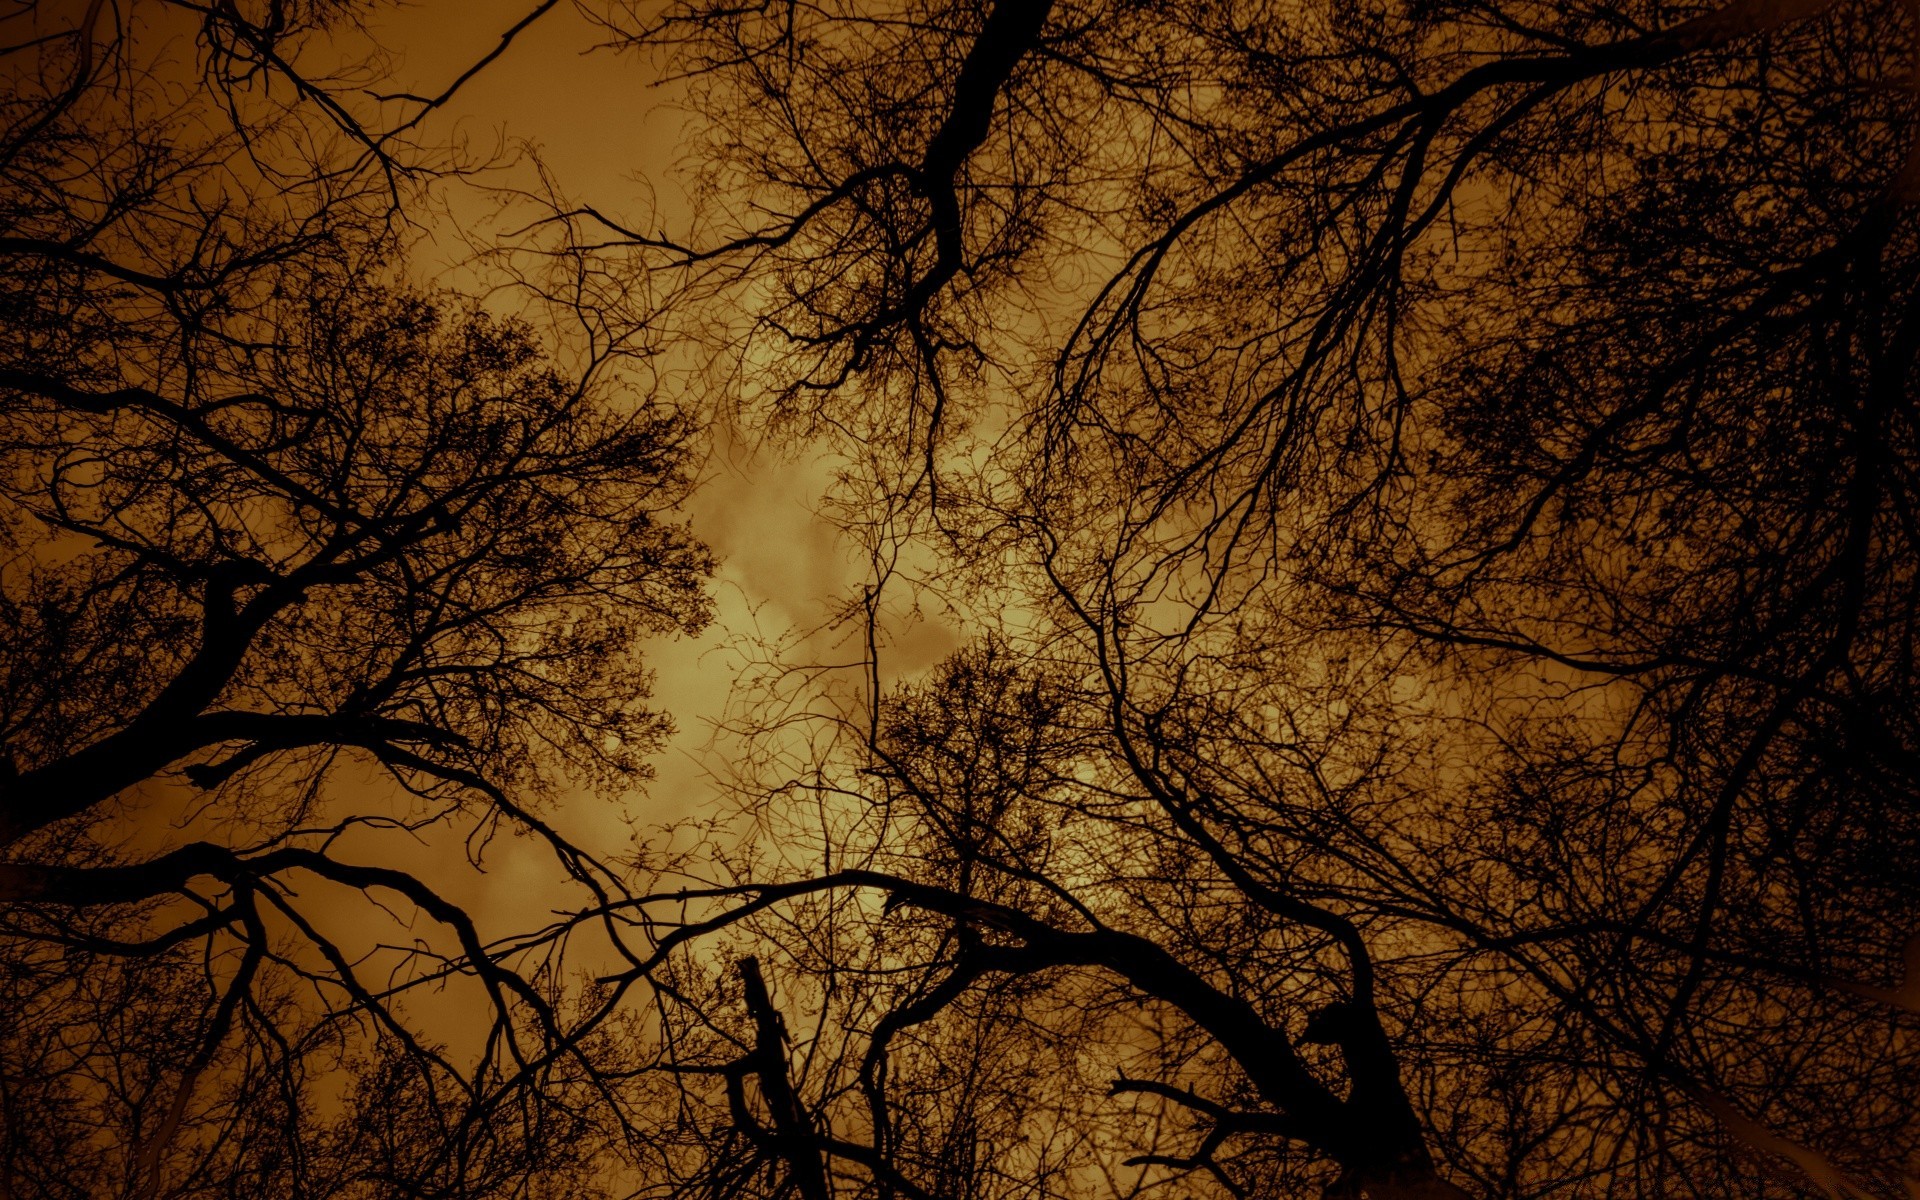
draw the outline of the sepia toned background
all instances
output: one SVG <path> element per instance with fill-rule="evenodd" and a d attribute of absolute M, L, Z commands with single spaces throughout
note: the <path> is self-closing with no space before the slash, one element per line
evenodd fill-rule
<path fill-rule="evenodd" d="M 1913 7 L 1881 0 L 1149 4 L 1042 0 L 548 5 L 489 62 L 528 4 L 140 3 L 24 5 L 0 159 L 0 380 L 7 621 L 0 966 L 0 1197 L 31 1195 L 987 1200 L 1144 1197 L 1906 1196 L 1920 1186 L 1920 887 L 1920 587 L 1920 171 Z M 443 106 L 369 142 L 479 62 Z"/>

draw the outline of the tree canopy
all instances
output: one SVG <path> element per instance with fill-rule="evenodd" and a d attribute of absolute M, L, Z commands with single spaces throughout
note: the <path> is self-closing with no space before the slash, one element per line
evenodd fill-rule
<path fill-rule="evenodd" d="M 417 133 L 438 98 L 359 99 L 300 73 L 280 39 L 358 10 L 205 14 L 192 93 L 210 106 L 177 144 L 61 82 L 92 77 L 88 35 L 45 43 L 42 88 L 19 99 L 1 264 L 22 279 L 5 309 L 7 607 L 7 981 L 68 1047 L 44 1058 L 27 1023 L 9 1033 L 5 1123 L 13 1191 L 47 1189 L 29 1159 L 92 1146 L 86 1193 L 874 1197 L 1905 1195 L 1920 1185 L 1919 974 L 1915 359 L 1920 353 L 1920 49 L 1912 6 L 1865 0 L 1144 4 L 1123 0 L 595 3 L 580 10 L 684 90 L 693 218 L 626 210 L 544 174 L 488 257 L 529 301 L 517 319 L 416 285 L 395 269 L 411 187 L 458 171 Z M 675 520 L 705 418 L 842 464 L 822 508 L 871 567 L 824 662 L 803 641 L 743 670 L 714 748 L 723 782 L 698 822 L 622 859 L 560 833 L 567 808 L 638 777 L 664 733 L 636 655 L 643 636 L 702 626 L 708 554 Z M 361 852 L 375 833 L 465 837 L 477 856 L 498 828 L 544 841 L 567 906 L 514 931 L 485 930 L 428 875 Z M 289 880 L 397 897 L 435 932 L 354 956 Z M 167 788 L 192 792 L 192 838 L 151 850 L 114 838 Z M 896 671 L 892 641 L 916 614 L 939 619 L 963 645 L 928 671 Z M 289 160 L 288 183 L 208 201 L 208 180 Z M 419 1017 L 435 991 L 483 1033 L 428 1038 Z M 186 1028 L 174 1038 L 122 1019 L 133 986 Z M 260 149 L 293 128 L 331 148 L 276 160 Z M 283 106 L 234 107 L 257 72 Z"/>
<path fill-rule="evenodd" d="M 549 873 L 595 896 L 610 877 L 545 819 L 557 805 L 619 796 L 667 732 L 638 653 L 644 636 L 703 626 L 709 554 L 673 515 L 692 483 L 698 424 L 643 385 L 631 343 L 580 343 L 406 277 L 409 212 L 427 184 L 462 166 L 407 136 L 409 120 L 352 104 L 354 76 L 310 77 L 307 48 L 350 35 L 356 6 L 93 6 L 8 15 L 14 70 L 0 146 L 0 621 L 0 891 L 5 969 L 0 971 L 0 1193 L 10 1196 L 415 1194 L 435 1188 L 523 1193 L 531 1173 L 576 1170 L 556 1102 L 573 1029 L 541 924 L 491 929 L 442 893 L 504 833 L 545 840 Z M 459 1016 L 429 1024 L 413 995 L 450 992 Z"/>
<path fill-rule="evenodd" d="M 720 892 L 805 1024 L 785 1081 L 762 1046 L 729 1069 L 761 1080 L 762 1116 L 711 1093 L 712 1125 L 759 1148 L 768 1191 L 894 1195 L 1060 1195 L 1174 1186 L 1249 1195 L 1897 1194 L 1911 1177 L 1913 852 L 1915 154 L 1912 14 L 1872 3 L 1608 3 L 1581 5 L 694 4 L 610 14 L 613 26 L 693 73 L 711 197 L 750 196 L 739 220 L 664 239 L 593 207 L 569 214 L 598 237 L 751 299 L 710 328 L 774 421 L 836 435 L 853 462 L 836 502 L 877 563 L 874 591 L 950 606 L 983 639 L 920 682 L 802 706 L 834 736 L 767 743 L 763 785 L 742 790 L 790 852 L 748 860 Z M 707 1020 L 766 1006 L 751 978 L 689 1006 Z M 748 1189 L 736 1158 L 715 1155 L 715 1193 Z"/>

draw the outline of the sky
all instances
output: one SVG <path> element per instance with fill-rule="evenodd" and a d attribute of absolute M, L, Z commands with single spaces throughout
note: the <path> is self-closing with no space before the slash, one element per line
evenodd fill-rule
<path fill-rule="evenodd" d="M 657 764 L 658 776 L 634 812 L 644 823 L 671 820 L 697 811 L 712 797 L 701 750 L 725 704 L 738 661 L 727 645 L 740 636 L 778 636 L 819 626 L 834 598 L 857 585 L 859 569 L 831 526 L 815 517 L 815 501 L 830 482 L 831 464 L 804 451 L 753 450 L 721 435 L 687 516 L 722 561 L 714 589 L 718 618 L 704 637 L 663 639 L 651 649 L 657 705 L 672 713 L 680 730 Z M 523 32 L 502 56 L 467 84 L 425 132 L 431 137 L 466 137 L 477 150 L 501 141 L 529 143 L 567 194 L 610 212 L 633 211 L 643 195 L 656 197 L 668 218 L 690 215 L 684 196 L 672 183 L 671 168 L 686 152 L 685 118 L 672 108 L 673 91 L 656 85 L 650 64 L 639 55 L 591 49 L 604 35 L 567 4 L 561 4 Z M 532 0 L 429 0 L 380 15 L 373 34 L 396 60 L 396 82 L 422 94 L 436 94 L 529 11 Z M 709 397 L 671 397 L 698 405 Z"/>
<path fill-rule="evenodd" d="M 831 484 L 835 460 L 803 448 L 752 447 L 721 430 L 686 518 L 721 561 L 713 587 L 717 619 L 701 638 L 659 638 L 647 651 L 656 676 L 653 704 L 673 715 L 678 733 L 654 763 L 658 776 L 624 808 L 591 802 L 563 803 L 552 817 L 563 831 L 591 849 L 617 854 L 648 827 L 712 812 L 718 797 L 713 778 L 730 766 L 711 740 L 742 667 L 741 642 L 763 639 L 798 644 L 811 661 L 857 663 L 863 651 L 845 628 L 823 629 L 836 602 L 859 593 L 867 565 L 831 524 L 815 515 L 819 500 Z M 423 132 L 429 140 L 465 137 L 476 151 L 526 142 L 568 195 L 610 213 L 639 211 L 648 201 L 669 222 L 694 216 L 672 173 L 688 157 L 689 131 L 670 87 L 657 86 L 650 63 L 640 55 L 590 49 L 605 36 L 567 4 L 559 5 L 518 36 L 504 54 L 469 82 Z M 424 0 L 408 7 L 377 12 L 372 36 L 394 61 L 394 83 L 417 94 L 437 94 L 529 11 L 534 0 Z M 448 879 L 449 898 L 468 906 L 483 923 L 518 929 L 534 896 L 563 901 L 549 855 L 532 845 L 490 850 L 487 875 Z M 896 629 L 885 658 L 889 679 L 917 673 L 954 648 L 958 638 L 937 621 Z M 450 232 L 435 241 L 452 259 L 463 243 Z M 696 406 L 716 398 L 687 394 L 669 398 Z M 459 212 L 483 207 L 455 196 L 451 207 Z"/>
<path fill-rule="evenodd" d="M 864 650 L 854 632 L 829 620 L 847 596 L 858 596 L 869 565 L 818 511 L 839 460 L 806 447 L 748 445 L 742 436 L 715 429 L 701 483 L 682 515 L 720 561 L 712 586 L 716 620 L 698 637 L 658 637 L 643 649 L 654 674 L 653 707 L 670 714 L 678 730 L 653 763 L 657 777 L 616 804 L 583 793 L 561 798 L 543 816 L 576 844 L 605 857 L 623 856 L 637 837 L 659 842 L 657 827 L 722 811 L 718 778 L 733 768 L 726 743 L 713 740 L 748 658 L 774 643 L 811 663 L 859 664 Z M 563 2 L 530 27 L 419 131 L 427 143 L 466 139 L 478 154 L 529 145 L 567 195 L 610 213 L 652 210 L 670 222 L 694 217 L 672 174 L 692 140 L 670 88 L 657 86 L 643 57 L 592 49 L 605 35 Z M 529 929 L 529 916 L 576 905 L 580 899 L 546 847 L 529 838 L 497 839 L 486 847 L 483 872 L 465 870 L 461 830 L 443 826 L 410 839 L 382 830 L 356 830 L 334 847 L 347 860 L 413 871 L 470 914 L 483 934 Z M 494 47 L 538 0 L 420 0 L 371 12 L 369 35 L 393 68 L 383 87 L 433 96 Z M 206 834 L 205 795 L 171 778 L 145 786 L 114 835 L 123 853 L 148 856 Z M 424 284 L 472 282 L 458 260 L 493 230 L 430 227 L 411 264 Z M 910 678 L 953 650 L 959 638 L 936 621 L 893 629 L 882 679 Z M 375 928 L 358 893 L 310 897 L 309 915 L 344 944 L 370 943 L 401 932 Z M 393 786 L 376 771 L 343 769 L 335 784 L 344 799 Z M 443 1028 L 486 1011 L 453 994 L 418 1002 L 437 1011 Z M 491 220 L 492 204 L 477 192 L 446 196 L 447 208 L 464 221 Z M 700 410 L 721 398 L 689 392 L 664 398 Z M 485 185 L 526 183 L 525 170 L 485 177 Z M 367 46 L 342 46 L 344 60 L 362 58 Z"/>
<path fill-rule="evenodd" d="M 576 844 L 606 859 L 625 855 L 636 837 L 660 843 L 657 827 L 718 812 L 721 796 L 714 778 L 728 771 L 724 750 L 711 745 L 743 665 L 742 643 L 758 640 L 797 644 L 810 660 L 857 662 L 861 649 L 840 630 L 821 631 L 838 599 L 859 590 L 864 564 L 815 508 L 832 481 L 835 461 L 805 448 L 754 448 L 720 429 L 684 518 L 717 555 L 714 623 L 699 637 L 658 637 L 644 650 L 655 677 L 653 705 L 671 715 L 678 731 L 653 763 L 657 777 L 616 804 L 583 793 L 561 798 L 542 816 Z M 684 123 L 639 56 L 584 52 L 596 42 L 596 30 L 564 2 L 527 30 L 420 132 L 428 143 L 465 137 L 480 154 L 526 142 L 568 193 L 612 213 L 631 208 L 643 194 L 658 197 L 669 214 L 691 217 L 667 170 L 684 152 Z M 353 830 L 333 848 L 345 860 L 408 870 L 468 913 L 485 937 L 524 931 L 583 900 L 546 846 L 527 836 L 489 841 L 478 872 L 466 868 L 465 830 L 454 823 L 430 827 L 409 838 L 385 828 Z M 391 85 L 420 94 L 436 94 L 499 41 L 537 0 L 426 0 L 403 8 L 376 10 L 370 33 L 395 63 Z M 360 892 L 304 881 L 303 909 L 319 930 L 358 953 L 381 943 L 407 947 L 427 926 L 402 908 L 370 911 Z M 206 797 L 171 778 L 145 787 L 114 835 L 122 853 L 148 857 L 205 834 Z M 409 997 L 410 1011 L 450 1044 L 485 1033 L 490 1011 L 476 990 L 458 985 Z M 490 229 L 430 230 L 411 263 L 423 282 L 463 283 L 458 264 L 472 234 L 484 242 Z M 378 770 L 347 765 L 330 785 L 355 803 L 393 786 Z M 608 952 L 589 931 L 569 948 L 569 967 L 592 971 Z M 898 667 L 928 666 L 951 640 L 918 638 Z M 492 208 L 474 192 L 444 198 L 462 220 Z M 686 393 L 665 398 L 698 409 L 716 398 Z M 484 183 L 525 182 L 525 173 L 491 176 Z M 405 812 L 408 803 L 396 794 L 394 812 Z"/>

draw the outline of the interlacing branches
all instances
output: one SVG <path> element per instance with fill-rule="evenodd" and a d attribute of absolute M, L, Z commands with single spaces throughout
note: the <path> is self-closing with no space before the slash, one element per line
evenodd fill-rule
<path fill-rule="evenodd" d="M 749 886 L 658 944 L 749 952 L 784 988 L 795 1127 L 832 1176 L 829 1138 L 862 1145 L 926 1195 L 1131 1193 L 1175 1178 L 1237 1194 L 1668 1194 L 1674 1189 L 1899 1194 L 1916 1130 L 1903 1053 L 1913 1014 L 1887 998 L 1919 915 L 1896 858 L 1914 838 L 1915 386 L 1913 12 L 1879 3 L 1323 6 L 1061 3 L 608 7 L 606 28 L 684 73 L 709 142 L 698 194 L 724 219 L 669 237 L 602 207 L 562 206 L 579 254 L 638 255 L 725 299 L 703 331 L 771 429 L 827 433 L 848 460 L 831 508 L 877 566 L 864 598 L 870 695 L 766 712 L 742 806 L 767 841 L 722 858 Z M 880 591 L 910 588 L 979 638 L 916 685 L 882 691 Z M 718 974 L 671 1006 L 680 1021 L 739 1019 Z M 836 1185 L 882 1195 L 897 1185 L 851 1168 Z"/>

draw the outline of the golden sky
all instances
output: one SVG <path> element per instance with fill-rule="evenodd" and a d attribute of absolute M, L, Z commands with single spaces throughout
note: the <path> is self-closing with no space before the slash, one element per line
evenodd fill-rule
<path fill-rule="evenodd" d="M 741 660 L 729 647 L 743 638 L 782 640 L 821 629 L 836 601 L 858 591 L 867 566 L 828 523 L 815 515 L 817 501 L 831 483 L 832 462 L 805 449 L 749 447 L 721 432 L 688 518 L 722 562 L 714 587 L 718 619 L 702 638 L 663 641 L 651 649 L 656 705 L 672 714 L 680 731 L 656 763 L 658 777 L 633 806 L 632 817 L 644 826 L 698 813 L 715 797 L 707 772 L 718 764 L 706 751 L 713 723 L 723 712 Z M 517 37 L 506 53 L 466 85 L 425 131 L 429 139 L 465 137 L 477 152 L 521 142 L 531 145 L 565 193 L 609 213 L 654 211 L 669 223 L 693 216 L 673 170 L 687 161 L 690 139 L 672 87 L 657 85 L 653 63 L 636 54 L 591 49 L 605 35 L 563 3 Z M 378 12 L 371 32 L 394 61 L 394 83 L 421 94 L 434 94 L 498 43 L 500 36 L 530 10 L 534 0 L 423 0 L 415 5 Z M 927 667 L 953 647 L 956 638 L 940 627 L 924 624 L 898 631 L 886 659 L 891 678 Z M 567 832 L 610 851 L 623 845 L 629 831 L 621 814 L 579 804 L 558 815 Z M 805 654 L 816 661 L 856 662 L 862 651 L 845 630 L 829 630 L 804 640 Z M 518 866 L 551 874 L 551 861 L 537 854 L 524 864 L 501 863 L 483 888 L 495 899 Z M 671 397 L 698 405 L 713 397 Z"/>

